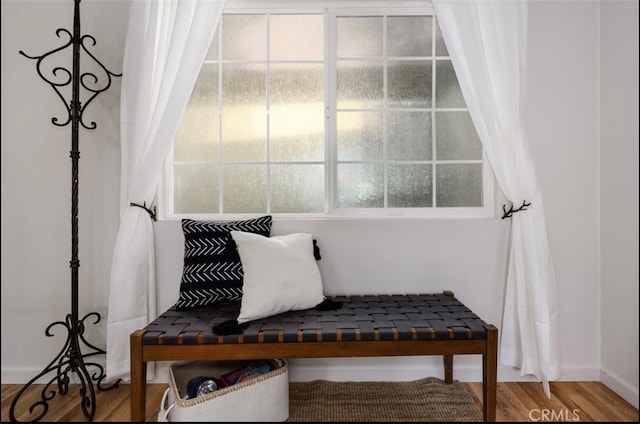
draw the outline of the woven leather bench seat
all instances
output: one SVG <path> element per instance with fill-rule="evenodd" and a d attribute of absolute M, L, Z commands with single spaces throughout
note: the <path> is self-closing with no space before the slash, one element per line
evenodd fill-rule
<path fill-rule="evenodd" d="M 212 329 L 215 325 L 238 316 L 240 303 L 236 302 L 187 311 L 168 310 L 144 328 L 143 345 L 170 344 L 208 344 L 359 341 L 390 340 L 465 339 L 486 339 L 486 323 L 450 293 L 439 294 L 377 295 L 349 296 L 328 296 L 331 300 L 342 303 L 341 309 L 326 311 L 312 309 L 292 311 L 251 322 L 241 335 L 217 336 Z"/>
<path fill-rule="evenodd" d="M 148 362 L 177 361 L 261 359 L 266 358 L 325 358 L 442 355 L 444 365 L 444 380 L 448 383 L 453 382 L 453 359 L 455 355 L 481 355 L 483 374 L 483 417 L 485 421 L 495 421 L 496 412 L 498 331 L 496 327 L 485 322 L 456 298 L 451 291 L 435 294 L 330 296 L 330 300 L 343 303 L 339 309 L 326 311 L 322 308 L 293 311 L 250 322 L 241 334 L 227 335 L 216 335 L 212 327 L 238 317 L 240 302 L 229 303 L 207 308 L 179 311 L 174 308 L 167 310 L 143 328 L 130 334 L 131 402 L 131 421 L 146 422 L 146 375 Z"/>

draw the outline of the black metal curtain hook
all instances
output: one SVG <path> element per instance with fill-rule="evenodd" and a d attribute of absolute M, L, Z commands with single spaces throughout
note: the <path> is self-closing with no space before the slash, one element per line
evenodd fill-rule
<path fill-rule="evenodd" d="M 146 207 L 146 201 L 145 203 L 144 201 L 142 205 L 135 203 L 131 202 L 129 206 L 133 206 L 141 208 L 145 210 L 153 221 L 157 221 L 156 216 L 156 206 L 153 206 L 153 210 L 150 209 Z"/>
<path fill-rule="evenodd" d="M 515 213 L 518 212 L 526 210 L 531 204 L 532 203 L 527 203 L 524 200 L 522 204 L 519 208 L 515 209 L 514 209 L 513 205 L 508 209 L 510 210 L 506 210 L 506 205 L 503 205 L 503 214 L 502 219 L 509 218 Z"/>

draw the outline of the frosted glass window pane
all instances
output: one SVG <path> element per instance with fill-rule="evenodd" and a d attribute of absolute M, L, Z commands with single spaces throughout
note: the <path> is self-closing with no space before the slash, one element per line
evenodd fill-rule
<path fill-rule="evenodd" d="M 383 127 L 382 112 L 337 112 L 337 154 L 338 160 L 344 161 L 349 160 L 378 160 L 382 159 L 383 153 Z"/>
<path fill-rule="evenodd" d="M 387 17 L 387 56 L 431 56 L 432 48 L 432 18 L 424 16 L 402 16 L 398 17 Z"/>
<path fill-rule="evenodd" d="M 388 194 L 388 207 L 432 207 L 432 165 L 411 164 L 409 165 L 390 165 L 388 172 L 389 179 Z"/>
<path fill-rule="evenodd" d="M 217 28 L 206 55 L 204 60 L 219 60 L 219 54 L 220 48 L 219 50 L 220 32 L 220 26 L 219 24 Z"/>
<path fill-rule="evenodd" d="M 224 64 L 222 70 L 222 96 L 223 108 L 235 106 L 256 105 L 260 105 L 266 107 L 266 64 Z"/>
<path fill-rule="evenodd" d="M 202 68 L 174 138 L 174 161 L 217 161 L 219 156 L 219 148 L 218 144 L 219 136 L 218 95 L 218 78 L 217 65 L 205 65 Z"/>
<path fill-rule="evenodd" d="M 437 206 L 442 207 L 479 207 L 483 206 L 482 189 L 482 164 L 438 164 L 436 167 L 436 198 Z"/>
<path fill-rule="evenodd" d="M 270 85 L 271 94 L 270 99 L 271 105 L 282 103 L 294 104 L 303 102 L 308 103 L 324 103 L 324 70 L 322 64 L 271 64 Z"/>
<path fill-rule="evenodd" d="M 272 196 L 271 200 L 272 204 L 271 211 L 275 213 L 322 213 L 324 209 L 324 165 L 271 165 L 271 172 Z"/>
<path fill-rule="evenodd" d="M 383 103 L 383 71 L 382 62 L 374 61 L 347 61 L 343 60 L 338 62 L 337 67 L 337 104 L 339 108 L 366 108 L 381 107 Z"/>
<path fill-rule="evenodd" d="M 449 56 L 449 54 L 440 29 L 438 24 L 436 20 L 436 56 Z"/>
<path fill-rule="evenodd" d="M 270 29 L 271 35 L 271 41 L 270 56 L 272 60 L 323 60 L 324 56 L 324 22 L 323 15 L 271 15 Z"/>
<path fill-rule="evenodd" d="M 322 64 L 273 64 L 271 72 L 270 121 L 271 159 L 277 161 L 312 160 L 324 160 L 324 128 L 325 124 L 324 105 L 324 77 Z"/>
<path fill-rule="evenodd" d="M 432 77 L 432 69 L 430 61 L 388 61 L 388 107 L 431 107 Z"/>
<path fill-rule="evenodd" d="M 383 21 L 382 17 L 337 17 L 337 57 L 378 57 L 382 56 L 383 50 Z"/>
<path fill-rule="evenodd" d="M 275 161 L 320 161 L 324 159 L 324 109 L 322 104 L 311 104 L 299 104 L 294 110 L 294 106 L 281 108 L 277 108 L 270 113 L 271 159 Z"/>
<path fill-rule="evenodd" d="M 267 157 L 267 118 L 264 108 L 247 106 L 248 107 L 234 108 L 230 111 L 223 114 L 224 121 L 222 131 L 223 159 L 225 162 L 236 161 L 265 161 Z"/>
<path fill-rule="evenodd" d="M 223 68 L 222 85 L 223 89 L 222 96 L 223 105 L 222 112 L 222 127 L 223 161 L 266 161 L 267 147 L 267 109 L 266 104 L 265 81 L 266 65 L 226 64 Z"/>
<path fill-rule="evenodd" d="M 262 213 L 266 212 L 267 198 L 267 165 L 226 165 L 223 170 L 223 176 L 224 180 L 223 187 L 224 194 L 223 201 L 223 213 Z"/>
<path fill-rule="evenodd" d="M 175 164 L 174 169 L 174 209 L 176 213 L 218 213 L 219 203 L 219 189 L 218 166 L 214 164 Z"/>
<path fill-rule="evenodd" d="M 388 154 L 390 159 L 395 160 L 430 160 L 432 155 L 432 145 L 431 112 L 388 112 Z"/>
<path fill-rule="evenodd" d="M 267 56 L 267 15 L 222 15 L 223 32 L 222 37 L 222 53 L 223 59 L 230 60 L 266 60 Z"/>
<path fill-rule="evenodd" d="M 337 175 L 338 207 L 354 208 L 365 207 L 374 207 L 379 208 L 384 206 L 384 197 L 383 184 L 384 182 L 382 165 L 362 164 L 338 164 Z"/>
<path fill-rule="evenodd" d="M 443 108 L 464 108 L 466 107 L 453 66 L 450 60 L 438 60 L 436 66 L 436 107 Z"/>
<path fill-rule="evenodd" d="M 436 112 L 436 132 L 437 136 L 436 145 L 436 158 L 439 160 L 478 160 L 482 159 L 482 149 L 481 142 L 477 134 L 469 113 L 467 112 Z"/>

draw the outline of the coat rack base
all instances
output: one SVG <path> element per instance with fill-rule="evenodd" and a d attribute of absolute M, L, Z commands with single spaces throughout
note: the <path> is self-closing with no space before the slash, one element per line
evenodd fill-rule
<path fill-rule="evenodd" d="M 110 384 L 103 383 L 106 377 L 103 366 L 92 358 L 98 355 L 104 355 L 106 352 L 87 341 L 84 335 L 85 321 L 92 319 L 94 325 L 100 321 L 100 314 L 93 312 L 86 315 L 80 320 L 74 318 L 70 313 L 64 321 L 57 321 L 49 325 L 45 332 L 47 337 L 54 337 L 53 327 L 63 326 L 67 332 L 67 338 L 63 347 L 47 367 L 23 386 L 13 399 L 9 411 L 11 422 L 26 421 L 32 422 L 41 420 L 49 411 L 50 403 L 58 394 L 65 395 L 69 394 L 69 383 L 80 383 L 80 388 L 78 392 L 83 413 L 89 421 L 93 420 L 96 410 L 96 390 L 103 391 L 118 387 L 120 379 Z M 34 384 L 45 384 L 41 391 L 39 399 L 32 402 L 30 406 L 26 408 L 27 414 L 21 414 L 19 420 L 16 414 L 16 409 L 22 397 L 28 393 L 30 388 L 36 391 Z M 37 396 L 31 394 L 23 399 L 32 399 Z"/>

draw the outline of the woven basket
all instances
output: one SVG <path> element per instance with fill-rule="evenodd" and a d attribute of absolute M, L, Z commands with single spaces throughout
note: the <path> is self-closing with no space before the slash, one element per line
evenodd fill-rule
<path fill-rule="evenodd" d="M 241 368 L 254 361 L 200 361 L 196 362 L 174 362 L 169 369 L 169 384 L 161 403 L 157 421 L 177 421 L 184 422 L 207 421 L 249 421 L 253 422 L 266 421 L 287 421 L 289 414 L 289 383 L 287 362 L 283 360 L 283 365 L 266 373 L 249 378 L 231 386 L 188 400 L 184 400 L 187 383 L 191 378 L 199 376 L 218 376 L 235 369 Z"/>

